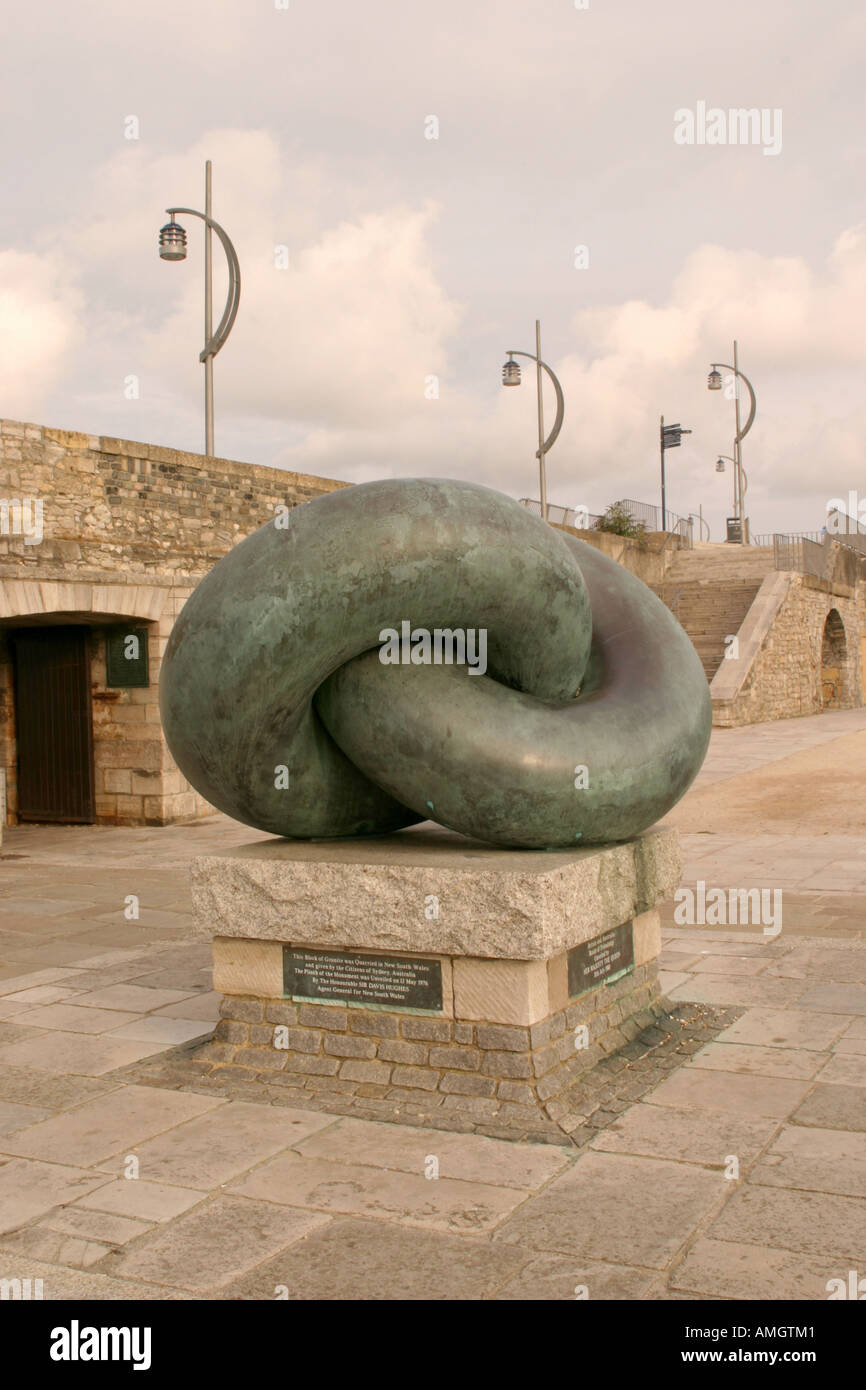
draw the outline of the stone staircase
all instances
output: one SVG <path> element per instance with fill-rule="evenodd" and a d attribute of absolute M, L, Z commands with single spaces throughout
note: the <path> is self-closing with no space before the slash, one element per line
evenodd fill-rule
<path fill-rule="evenodd" d="M 679 552 L 667 572 L 663 583 L 650 586 L 672 611 L 688 634 L 702 662 L 708 681 L 712 679 L 724 658 L 726 637 L 737 633 L 764 579 L 774 568 L 773 548 L 704 543 Z"/>

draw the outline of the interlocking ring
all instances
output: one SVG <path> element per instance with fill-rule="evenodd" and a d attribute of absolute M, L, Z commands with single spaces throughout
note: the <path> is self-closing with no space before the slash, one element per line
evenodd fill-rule
<path fill-rule="evenodd" d="M 550 527 L 507 496 L 474 484 L 437 478 L 373 482 L 339 490 L 280 513 L 221 559 L 185 604 L 168 641 L 159 684 L 162 722 L 171 752 L 187 780 L 214 806 L 241 822 L 286 838 L 328 838 L 386 833 L 428 818 L 474 838 L 510 847 L 548 848 L 631 839 L 666 813 L 691 784 L 705 756 L 711 725 L 711 701 L 701 662 L 681 626 L 649 587 L 597 549 Z"/>

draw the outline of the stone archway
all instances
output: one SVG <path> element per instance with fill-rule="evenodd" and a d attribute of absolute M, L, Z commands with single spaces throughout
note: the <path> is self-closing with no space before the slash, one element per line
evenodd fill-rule
<path fill-rule="evenodd" d="M 845 628 L 841 617 L 837 609 L 833 608 L 828 612 L 823 631 L 821 657 L 821 683 L 822 707 L 826 709 L 841 708 L 846 704 L 848 654 Z"/>
<path fill-rule="evenodd" d="M 153 677 L 158 668 L 158 623 L 166 608 L 170 590 L 166 585 L 0 579 L 0 767 L 5 771 L 8 814 L 16 821 L 88 823 L 141 823 L 149 806 L 157 822 L 163 790 L 163 748 Z M 107 633 L 130 620 L 146 633 L 150 664 L 145 681 L 107 680 Z"/>

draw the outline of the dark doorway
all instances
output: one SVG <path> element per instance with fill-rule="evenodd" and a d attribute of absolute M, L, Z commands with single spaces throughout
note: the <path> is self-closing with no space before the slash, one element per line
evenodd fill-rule
<path fill-rule="evenodd" d="M 85 627 L 67 626 L 15 630 L 15 697 L 18 755 L 18 818 L 22 821 L 89 823 L 95 821 L 89 645 L 89 634 Z"/>
<path fill-rule="evenodd" d="M 821 672 L 822 690 L 822 704 L 824 708 L 842 708 L 844 703 L 847 650 L 845 630 L 839 612 L 835 608 L 830 610 L 825 623 L 822 641 L 822 668 Z"/>

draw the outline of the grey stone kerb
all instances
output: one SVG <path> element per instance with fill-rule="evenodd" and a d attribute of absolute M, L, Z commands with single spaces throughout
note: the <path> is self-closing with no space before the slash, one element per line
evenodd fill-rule
<path fill-rule="evenodd" d="M 666 828 L 650 830 L 627 842 L 578 850 L 542 851 L 495 849 L 428 823 L 384 837 L 347 841 L 266 841 L 195 859 L 191 867 L 195 928 L 198 935 L 284 941 L 319 946 L 522 960 L 547 959 L 653 908 L 678 887 L 681 871 L 677 832 Z"/>

